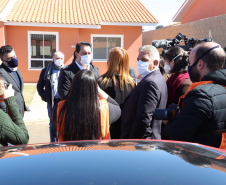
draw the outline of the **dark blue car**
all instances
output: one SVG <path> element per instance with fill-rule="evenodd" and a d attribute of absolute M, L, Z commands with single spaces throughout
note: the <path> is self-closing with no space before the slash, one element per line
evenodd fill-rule
<path fill-rule="evenodd" d="M 1 178 L 0 185 L 17 184 L 35 185 L 54 184 L 67 184 L 108 185 L 122 185 L 165 184 L 187 184 L 191 185 L 198 184 L 222 184 L 226 185 L 226 151 L 221 150 L 214 148 L 192 143 L 167 141 L 149 140 L 115 140 L 109 141 L 104 140 L 100 141 L 89 141 L 69 142 L 19 146 L 11 147 L 6 147 L 0 148 L 0 170 Z"/>

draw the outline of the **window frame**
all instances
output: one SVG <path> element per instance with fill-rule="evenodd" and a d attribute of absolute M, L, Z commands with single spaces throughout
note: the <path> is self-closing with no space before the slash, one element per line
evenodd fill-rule
<path fill-rule="evenodd" d="M 44 63 L 43 61 L 43 68 L 41 68 L 31 67 L 31 60 L 32 62 L 31 51 L 31 34 L 36 34 L 51 35 L 55 35 L 56 37 L 56 51 L 59 51 L 59 32 L 55 32 L 39 31 L 28 31 L 28 70 L 43 70 L 41 69 L 45 68 Z M 52 57 L 51 59 L 40 58 L 36 58 L 32 60 L 36 60 L 51 61 L 52 61 Z"/>
<path fill-rule="evenodd" d="M 110 37 L 117 38 L 121 38 L 121 46 L 119 47 L 124 48 L 124 35 L 110 34 L 91 34 L 91 38 L 92 50 L 92 59 L 95 63 L 95 61 L 102 62 L 107 62 L 108 59 L 93 59 L 93 50 L 94 52 L 93 45 L 93 38 L 96 37 Z"/>

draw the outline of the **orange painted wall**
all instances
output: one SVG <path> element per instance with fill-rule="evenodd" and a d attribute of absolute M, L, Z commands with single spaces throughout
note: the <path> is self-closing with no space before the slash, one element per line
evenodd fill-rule
<path fill-rule="evenodd" d="M 130 66 L 136 69 L 136 65 L 138 53 L 138 49 L 142 46 L 142 27 L 128 26 L 101 26 L 101 28 L 100 30 L 94 29 L 80 29 L 79 32 L 79 39 L 80 41 L 87 40 L 87 38 L 90 43 L 91 41 L 91 34 L 105 34 L 120 35 L 124 35 L 124 48 L 128 53 L 130 61 Z M 95 62 L 94 60 L 94 65 L 96 65 L 99 69 L 101 74 L 103 74 L 107 69 L 107 63 L 105 62 Z M 87 37 L 88 35 L 88 39 Z"/>
<path fill-rule="evenodd" d="M 33 31 L 54 32 L 59 32 L 59 51 L 60 51 L 64 52 L 66 65 L 70 64 L 71 60 L 72 61 L 74 49 L 76 49 L 71 47 L 71 46 L 76 44 L 78 41 L 78 29 L 55 28 L 35 27 L 13 26 L 12 26 L 6 26 L 5 32 L 6 34 L 6 44 L 8 44 L 15 48 L 14 49 L 18 58 L 19 64 L 18 68 L 19 68 L 22 74 L 24 82 L 31 83 L 35 83 L 38 81 L 41 70 L 29 70 L 28 57 L 28 31 Z"/>
<path fill-rule="evenodd" d="M 35 83 L 38 81 L 41 70 L 29 70 L 28 57 L 28 31 L 58 32 L 59 32 L 59 50 L 65 54 L 65 59 L 66 65 L 70 64 L 73 58 L 73 53 L 75 48 L 70 47 L 80 41 L 87 41 L 91 42 L 91 34 L 115 34 L 124 35 L 124 47 L 127 51 L 129 55 L 130 59 L 130 66 L 136 69 L 136 60 L 138 53 L 138 49 L 142 44 L 142 27 L 128 26 L 102 26 L 101 29 L 92 29 L 58 28 L 32 27 L 18 26 L 5 26 L 5 39 L 6 43 L 14 47 L 17 56 L 19 61 L 19 68 L 23 76 L 24 82 L 29 83 Z M 99 68 L 101 75 L 105 72 L 107 68 L 106 62 L 93 62 Z"/>
<path fill-rule="evenodd" d="M 181 22 L 182 24 L 195 21 L 202 19 L 217 16 L 224 14 L 226 14 L 226 0 L 197 0 L 189 10 L 184 16 L 181 20 Z"/>
<path fill-rule="evenodd" d="M 5 44 L 4 31 L 4 22 L 1 22 L 0 20 L 0 47 L 4 45 Z"/>

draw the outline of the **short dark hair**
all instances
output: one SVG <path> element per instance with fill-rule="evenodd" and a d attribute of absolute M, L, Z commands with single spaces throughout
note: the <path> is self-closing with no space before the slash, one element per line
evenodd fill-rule
<path fill-rule="evenodd" d="M 225 52 L 223 52 L 222 53 L 220 49 L 224 50 L 222 48 L 215 48 L 217 49 L 213 49 L 209 54 L 207 54 L 199 60 L 203 60 L 206 63 L 208 68 L 212 71 L 214 71 L 218 70 L 223 69 L 225 62 Z M 208 50 L 211 48 L 201 45 L 197 48 L 194 59 L 196 60 Z"/>
<path fill-rule="evenodd" d="M 9 53 L 14 50 L 12 46 L 8 45 L 4 45 L 6 46 L 2 46 L 0 49 L 0 57 L 2 57 L 5 53 Z"/>
<path fill-rule="evenodd" d="M 76 57 L 75 52 L 79 53 L 81 49 L 82 44 L 83 45 L 88 46 L 90 46 L 91 50 L 92 48 L 92 44 L 88 42 L 82 41 L 76 44 L 76 48 L 74 52 L 74 60 L 76 60 Z"/>
<path fill-rule="evenodd" d="M 164 56 L 164 60 L 169 60 L 170 63 L 174 58 L 174 65 L 170 72 L 172 73 L 176 73 L 187 72 L 188 61 L 189 55 L 184 51 L 185 50 L 179 47 L 173 47 L 171 48 L 166 52 Z M 180 54 L 182 55 L 179 55 Z"/>

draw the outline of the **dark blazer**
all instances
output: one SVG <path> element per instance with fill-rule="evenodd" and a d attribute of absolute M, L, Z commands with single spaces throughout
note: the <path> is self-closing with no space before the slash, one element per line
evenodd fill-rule
<path fill-rule="evenodd" d="M 106 83 L 102 83 L 103 79 L 99 79 L 98 81 L 99 87 L 115 100 L 121 107 L 124 101 L 128 96 L 133 89 L 131 85 L 129 83 L 128 88 L 127 90 L 126 85 L 124 85 L 124 90 L 123 92 L 120 88 L 120 82 L 119 75 L 117 74 L 115 74 L 116 83 L 116 87 L 114 84 L 114 81 L 112 80 L 109 82 L 107 86 L 106 87 Z M 135 78 L 134 81 L 135 83 Z"/>
<path fill-rule="evenodd" d="M 102 90 L 103 90 L 120 105 L 121 110 L 124 102 L 127 97 L 128 97 L 130 93 L 133 89 L 131 85 L 129 83 L 128 88 L 128 90 L 124 84 L 124 91 L 121 91 L 120 87 L 120 83 L 119 74 L 115 74 L 116 83 L 116 87 L 114 84 L 113 80 L 110 81 L 106 87 L 106 83 L 102 83 L 103 79 L 99 79 L 98 82 L 99 85 Z M 111 139 L 120 139 L 121 131 L 121 124 L 120 119 L 111 125 L 110 129 Z M 135 71 L 135 75 L 131 76 L 134 78 L 134 83 L 136 79 L 136 73 Z"/>
<path fill-rule="evenodd" d="M 124 103 L 122 111 L 121 120 L 121 138 L 126 139 L 161 139 L 161 126 L 162 120 L 154 120 L 153 114 L 156 108 L 164 109 L 166 106 L 168 96 L 166 83 L 159 69 L 153 71 L 149 74 L 143 79 L 141 81 L 134 89 Z"/>
<path fill-rule="evenodd" d="M 15 95 L 16 102 L 19 108 L 20 113 L 23 118 L 24 114 L 24 111 L 26 111 L 28 110 L 25 104 L 24 98 L 22 93 L 23 91 L 24 84 L 23 83 L 23 79 L 19 69 L 17 69 L 18 79 L 19 77 L 20 83 L 20 89 L 17 83 L 17 81 L 12 71 L 7 67 L 3 64 L 1 64 L 0 67 L 0 74 L 4 79 L 4 80 L 10 84 L 12 84 L 12 88 L 13 88 L 15 92 L 14 97 Z M 5 113 L 6 111 L 6 106 L 4 102 L 0 103 L 0 109 L 2 109 Z"/>
<path fill-rule="evenodd" d="M 188 92 L 185 97 L 183 102 L 183 106 L 180 111 L 175 120 L 169 121 L 166 124 L 163 131 L 163 136 L 168 139 L 182 141 L 193 142 L 202 144 L 214 147 L 220 147 L 222 139 L 222 134 L 226 129 L 226 90 L 224 86 L 226 86 L 226 69 L 222 69 L 217 71 L 211 72 L 204 76 L 201 81 L 214 81 L 214 83 L 204 84 L 197 86 Z"/>
<path fill-rule="evenodd" d="M 50 80 L 45 80 L 44 78 L 46 71 L 47 68 L 46 68 L 42 69 L 42 70 L 40 74 L 39 80 L 37 84 L 37 90 L 42 100 L 46 102 L 50 105 L 52 106 L 52 92 Z"/>
<path fill-rule="evenodd" d="M 74 60 L 73 60 L 71 64 L 66 67 L 67 68 L 61 69 L 61 70 L 58 81 L 58 93 L 62 100 L 63 99 L 64 99 L 68 93 L 68 92 L 70 88 L 71 83 L 75 75 L 80 69 L 76 64 Z M 92 64 L 90 64 L 90 69 L 94 74 L 95 72 L 97 79 L 100 75 L 98 68 Z"/>

